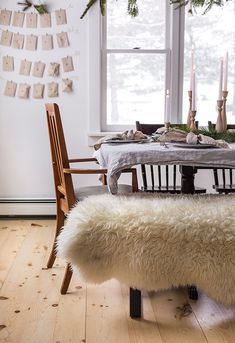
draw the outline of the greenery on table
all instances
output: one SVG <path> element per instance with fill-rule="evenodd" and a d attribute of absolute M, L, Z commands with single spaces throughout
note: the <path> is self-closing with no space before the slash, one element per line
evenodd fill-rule
<path fill-rule="evenodd" d="M 231 1 L 233 0 L 167 0 L 171 2 L 169 3 L 178 5 L 177 8 L 188 5 L 189 4 L 191 5 L 189 11 L 190 12 L 192 12 L 192 9 L 196 10 L 201 7 L 204 11 L 204 13 L 208 12 L 213 6 L 218 6 L 222 7 L 223 6 L 225 2 Z M 138 0 L 127 0 L 127 12 L 130 16 L 134 17 L 138 16 L 139 12 L 137 1 Z M 82 19 L 86 14 L 88 11 L 98 0 L 90 0 L 87 5 L 86 8 L 80 18 Z M 101 14 L 105 16 L 106 8 L 106 0 L 100 0 L 100 6 Z M 163 1 L 161 0 L 154 0 L 157 1 Z"/>
<path fill-rule="evenodd" d="M 210 129 L 209 131 L 206 129 L 201 128 L 201 129 L 196 130 L 194 133 L 198 135 L 198 134 L 202 134 L 206 136 L 208 136 L 216 140 L 223 140 L 229 143 L 234 143 L 235 141 L 235 132 L 226 131 L 221 133 L 215 131 L 217 130 L 213 129 Z M 190 130 L 187 126 L 186 124 L 181 124 L 177 125 L 171 125 L 172 128 L 176 128 L 182 130 L 186 132 L 190 132 Z"/>

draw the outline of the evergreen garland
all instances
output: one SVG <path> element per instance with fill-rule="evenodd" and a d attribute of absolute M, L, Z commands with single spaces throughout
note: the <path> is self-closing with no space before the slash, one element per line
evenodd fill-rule
<path fill-rule="evenodd" d="M 225 141 L 228 143 L 235 143 L 235 132 L 231 131 L 232 132 L 228 131 L 222 132 L 220 133 L 216 131 L 217 130 L 211 128 L 209 131 L 205 128 L 200 128 L 194 132 L 196 135 L 201 134 L 208 136 L 216 140 L 220 140 L 220 139 Z M 186 124 L 181 124 L 177 125 L 171 125 L 172 128 L 174 128 L 182 130 L 186 132 L 190 132 L 190 128 L 188 128 Z"/>
<path fill-rule="evenodd" d="M 176 4 L 174 5 L 178 5 L 177 8 L 188 5 L 189 4 L 192 6 L 192 9 L 190 8 L 189 11 L 191 13 L 193 8 L 196 11 L 197 8 L 201 8 L 204 9 L 204 14 L 210 10 L 213 6 L 218 6 L 222 7 L 225 3 L 226 2 L 231 1 L 233 0 L 169 0 L 171 5 Z M 127 0 L 127 13 L 132 17 L 134 17 L 138 16 L 139 12 L 137 2 L 137 0 Z M 98 0 L 90 0 L 87 5 L 86 8 L 80 18 L 82 19 L 86 14 L 88 11 Z M 99 0 L 100 2 L 100 6 L 101 14 L 105 16 L 106 8 L 106 0 Z M 163 1 L 161 0 L 155 0 L 158 1 Z"/>

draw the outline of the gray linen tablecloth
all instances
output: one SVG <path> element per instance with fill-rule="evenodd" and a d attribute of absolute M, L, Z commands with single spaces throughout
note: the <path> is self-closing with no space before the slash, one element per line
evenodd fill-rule
<path fill-rule="evenodd" d="M 116 194 L 118 190 L 118 186 L 117 182 L 122 170 L 129 167 L 140 164 L 157 164 L 161 165 L 168 164 L 172 164 L 194 166 L 221 167 L 230 167 L 235 168 L 235 143 L 231 144 L 232 149 L 215 148 L 205 149 L 192 149 L 175 147 L 171 144 L 167 144 L 168 148 L 161 145 L 158 143 L 155 142 L 151 143 L 144 143 L 140 144 L 136 143 L 122 144 L 102 144 L 99 150 L 95 151 L 94 156 L 98 161 L 101 167 L 108 169 L 107 180 L 109 189 L 112 194 Z"/>

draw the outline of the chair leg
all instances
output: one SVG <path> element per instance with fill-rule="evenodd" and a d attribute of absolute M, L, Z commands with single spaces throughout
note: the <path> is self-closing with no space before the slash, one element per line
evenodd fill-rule
<path fill-rule="evenodd" d="M 188 286 L 188 293 L 189 299 L 194 300 L 198 300 L 198 292 L 196 286 L 192 285 L 193 286 Z"/>
<path fill-rule="evenodd" d="M 138 183 L 137 172 L 135 168 L 134 168 L 131 170 L 132 174 L 132 192 L 138 192 Z"/>
<path fill-rule="evenodd" d="M 56 229 L 55 236 L 52 249 L 50 255 L 50 256 L 47 263 L 47 268 L 52 268 L 53 265 L 56 258 L 56 241 L 58 234 L 59 236 L 60 231 L 64 224 L 64 214 L 61 210 L 57 208 L 57 214 L 56 225 Z"/>
<path fill-rule="evenodd" d="M 68 262 L 67 264 L 64 277 L 61 287 L 61 293 L 62 295 L 66 294 L 70 283 L 73 272 L 71 268 L 71 266 Z"/>
<path fill-rule="evenodd" d="M 141 318 L 142 310 L 142 304 L 141 291 L 137 289 L 130 288 L 130 317 L 133 318 Z"/>

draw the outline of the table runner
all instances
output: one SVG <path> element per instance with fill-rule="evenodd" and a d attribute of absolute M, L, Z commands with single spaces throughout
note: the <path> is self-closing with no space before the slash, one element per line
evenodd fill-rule
<path fill-rule="evenodd" d="M 118 190 L 118 186 L 117 182 L 122 170 L 129 167 L 140 164 L 152 164 L 161 165 L 172 164 L 192 166 L 220 167 L 235 168 L 235 143 L 231 144 L 231 149 L 214 148 L 206 149 L 192 149 L 175 147 L 171 144 L 167 144 L 168 148 L 166 148 L 158 143 L 155 142 L 151 143 L 144 143 L 140 144 L 136 143 L 122 144 L 103 144 L 99 150 L 95 151 L 94 156 L 98 161 L 101 167 L 108 169 L 107 180 L 109 189 L 112 194 L 116 194 Z"/>

